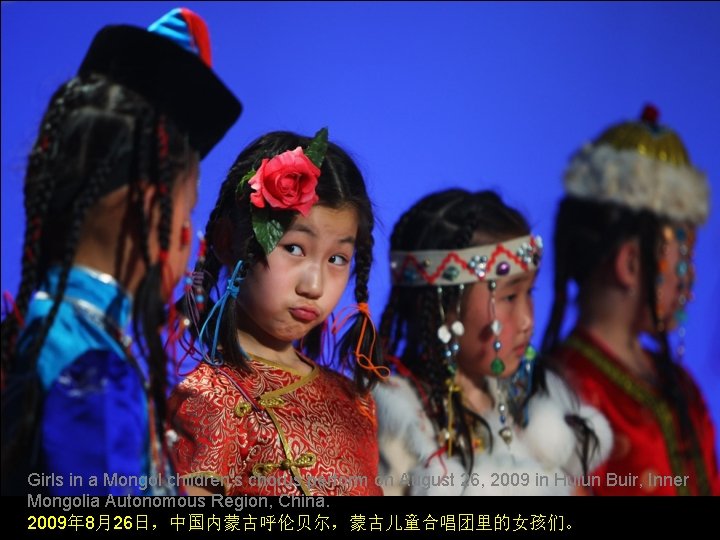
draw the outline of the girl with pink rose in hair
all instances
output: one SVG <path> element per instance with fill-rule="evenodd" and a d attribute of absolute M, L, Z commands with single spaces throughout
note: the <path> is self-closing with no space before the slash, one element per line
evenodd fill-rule
<path fill-rule="evenodd" d="M 206 227 L 207 250 L 198 262 L 187 304 L 188 320 L 201 361 L 170 397 L 170 414 L 177 436 L 173 451 L 189 494 L 310 495 L 382 495 L 375 483 L 378 459 L 374 403 L 368 389 L 386 375 L 368 308 L 368 280 L 372 259 L 374 217 L 362 174 L 341 147 L 327 141 L 327 129 L 321 129 L 313 139 L 288 132 L 272 132 L 257 139 L 239 154 L 223 185 Z M 333 370 L 314 361 L 322 354 L 323 332 L 337 333 L 345 325 L 349 327 L 338 343 L 339 354 Z M 326 324 L 353 273 L 355 278 L 355 312 L 330 325 Z M 353 369 L 354 382 L 338 372 Z M 218 296 L 214 303 L 207 297 L 214 287 Z"/>

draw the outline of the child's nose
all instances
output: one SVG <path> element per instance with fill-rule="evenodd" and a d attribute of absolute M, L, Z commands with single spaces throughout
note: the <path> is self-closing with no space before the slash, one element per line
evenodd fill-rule
<path fill-rule="evenodd" d="M 520 318 L 520 327 L 521 331 L 526 332 L 532 331 L 534 324 L 534 311 L 532 303 L 529 301 L 525 303 L 524 307 L 521 311 Z"/>
<path fill-rule="evenodd" d="M 311 263 L 306 266 L 302 272 L 295 291 L 300 295 L 310 298 L 318 298 L 322 295 L 323 285 L 323 274 L 321 266 L 319 264 Z"/>

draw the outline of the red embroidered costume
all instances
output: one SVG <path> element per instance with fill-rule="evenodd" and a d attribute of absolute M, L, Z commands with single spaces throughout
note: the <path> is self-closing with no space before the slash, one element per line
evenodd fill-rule
<path fill-rule="evenodd" d="M 184 476 L 213 476 L 222 480 L 227 495 L 382 495 L 382 490 L 375 484 L 378 460 L 374 401 L 370 395 L 359 397 L 349 379 L 305 359 L 312 367 L 311 374 L 305 375 L 253 356 L 250 364 L 255 373 L 245 374 L 227 365 L 218 367 L 202 364 L 181 383 L 170 398 L 169 409 L 179 439 L 174 446 L 178 472 Z"/>
<path fill-rule="evenodd" d="M 678 385 L 685 394 L 698 445 L 680 438 L 677 414 L 652 386 L 632 374 L 601 344 L 580 329 L 576 329 L 557 353 L 575 390 L 591 405 L 597 408 L 606 416 L 615 433 L 615 443 L 611 457 L 596 471 L 601 485 L 592 489 L 598 495 L 720 495 L 720 478 L 714 444 L 714 429 L 711 418 L 700 392 L 689 374 L 678 365 Z"/>

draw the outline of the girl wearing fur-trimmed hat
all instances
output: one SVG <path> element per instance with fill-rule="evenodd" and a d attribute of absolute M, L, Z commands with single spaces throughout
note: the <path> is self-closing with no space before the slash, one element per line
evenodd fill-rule
<path fill-rule="evenodd" d="M 640 120 L 613 125 L 574 154 L 565 175 L 566 196 L 560 202 L 555 225 L 555 256 L 554 301 L 550 320 L 543 339 L 543 349 L 565 371 L 581 396 L 607 416 L 615 435 L 614 451 L 599 472 L 602 483 L 594 492 L 605 495 L 720 495 L 713 424 L 699 388 L 679 361 L 682 355 L 686 304 L 691 300 L 693 276 L 692 254 L 697 227 L 708 218 L 709 187 L 706 176 L 692 165 L 687 150 L 675 131 L 658 123 L 658 110 L 647 105 Z M 570 281 L 577 285 L 578 317 L 570 334 L 563 340 L 560 334 L 565 315 Z M 678 349 L 671 350 L 667 333 L 678 328 Z"/>
<path fill-rule="evenodd" d="M 470 192 L 459 189 L 450 189 L 425 196 L 401 216 L 392 233 L 390 260 L 393 285 L 382 319 L 380 332 L 390 359 L 394 358 L 397 374 L 374 389 L 378 413 L 382 481 L 386 494 L 435 495 L 508 495 L 567 494 L 585 491 L 593 471 L 612 445 L 608 423 L 596 409 L 581 405 L 560 376 L 548 370 L 535 356 L 530 344 L 534 327 L 533 288 L 542 253 L 541 237 L 531 235 L 527 220 L 492 191 Z"/>
<path fill-rule="evenodd" d="M 187 9 L 175 9 L 146 29 L 123 25 L 103 27 L 96 35 L 75 77 L 59 87 L 51 98 L 29 157 L 24 189 L 26 222 L 21 281 L 12 312 L 2 321 L 3 417 L 2 460 L 3 494 L 42 491 L 55 495 L 171 493 L 174 489 L 159 480 L 171 470 L 166 450 L 164 425 L 167 361 L 160 334 L 168 319 L 166 306 L 188 260 L 191 231 L 190 214 L 197 200 L 198 163 L 224 135 L 240 114 L 240 103 L 212 71 L 208 33 L 203 19 Z M 131 319 L 138 346 L 133 345 L 128 334 Z"/>

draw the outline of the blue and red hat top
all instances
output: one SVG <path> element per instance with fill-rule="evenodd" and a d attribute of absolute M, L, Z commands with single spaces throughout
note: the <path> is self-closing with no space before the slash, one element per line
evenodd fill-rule
<path fill-rule="evenodd" d="M 186 8 L 175 8 L 153 23 L 146 29 L 128 25 L 112 25 L 102 28 L 95 36 L 78 71 L 79 75 L 98 73 L 137 92 L 170 117 L 182 129 L 188 133 L 190 144 L 204 157 L 218 143 L 241 114 L 242 104 L 213 71 L 209 33 L 207 25 L 199 15 Z"/>

